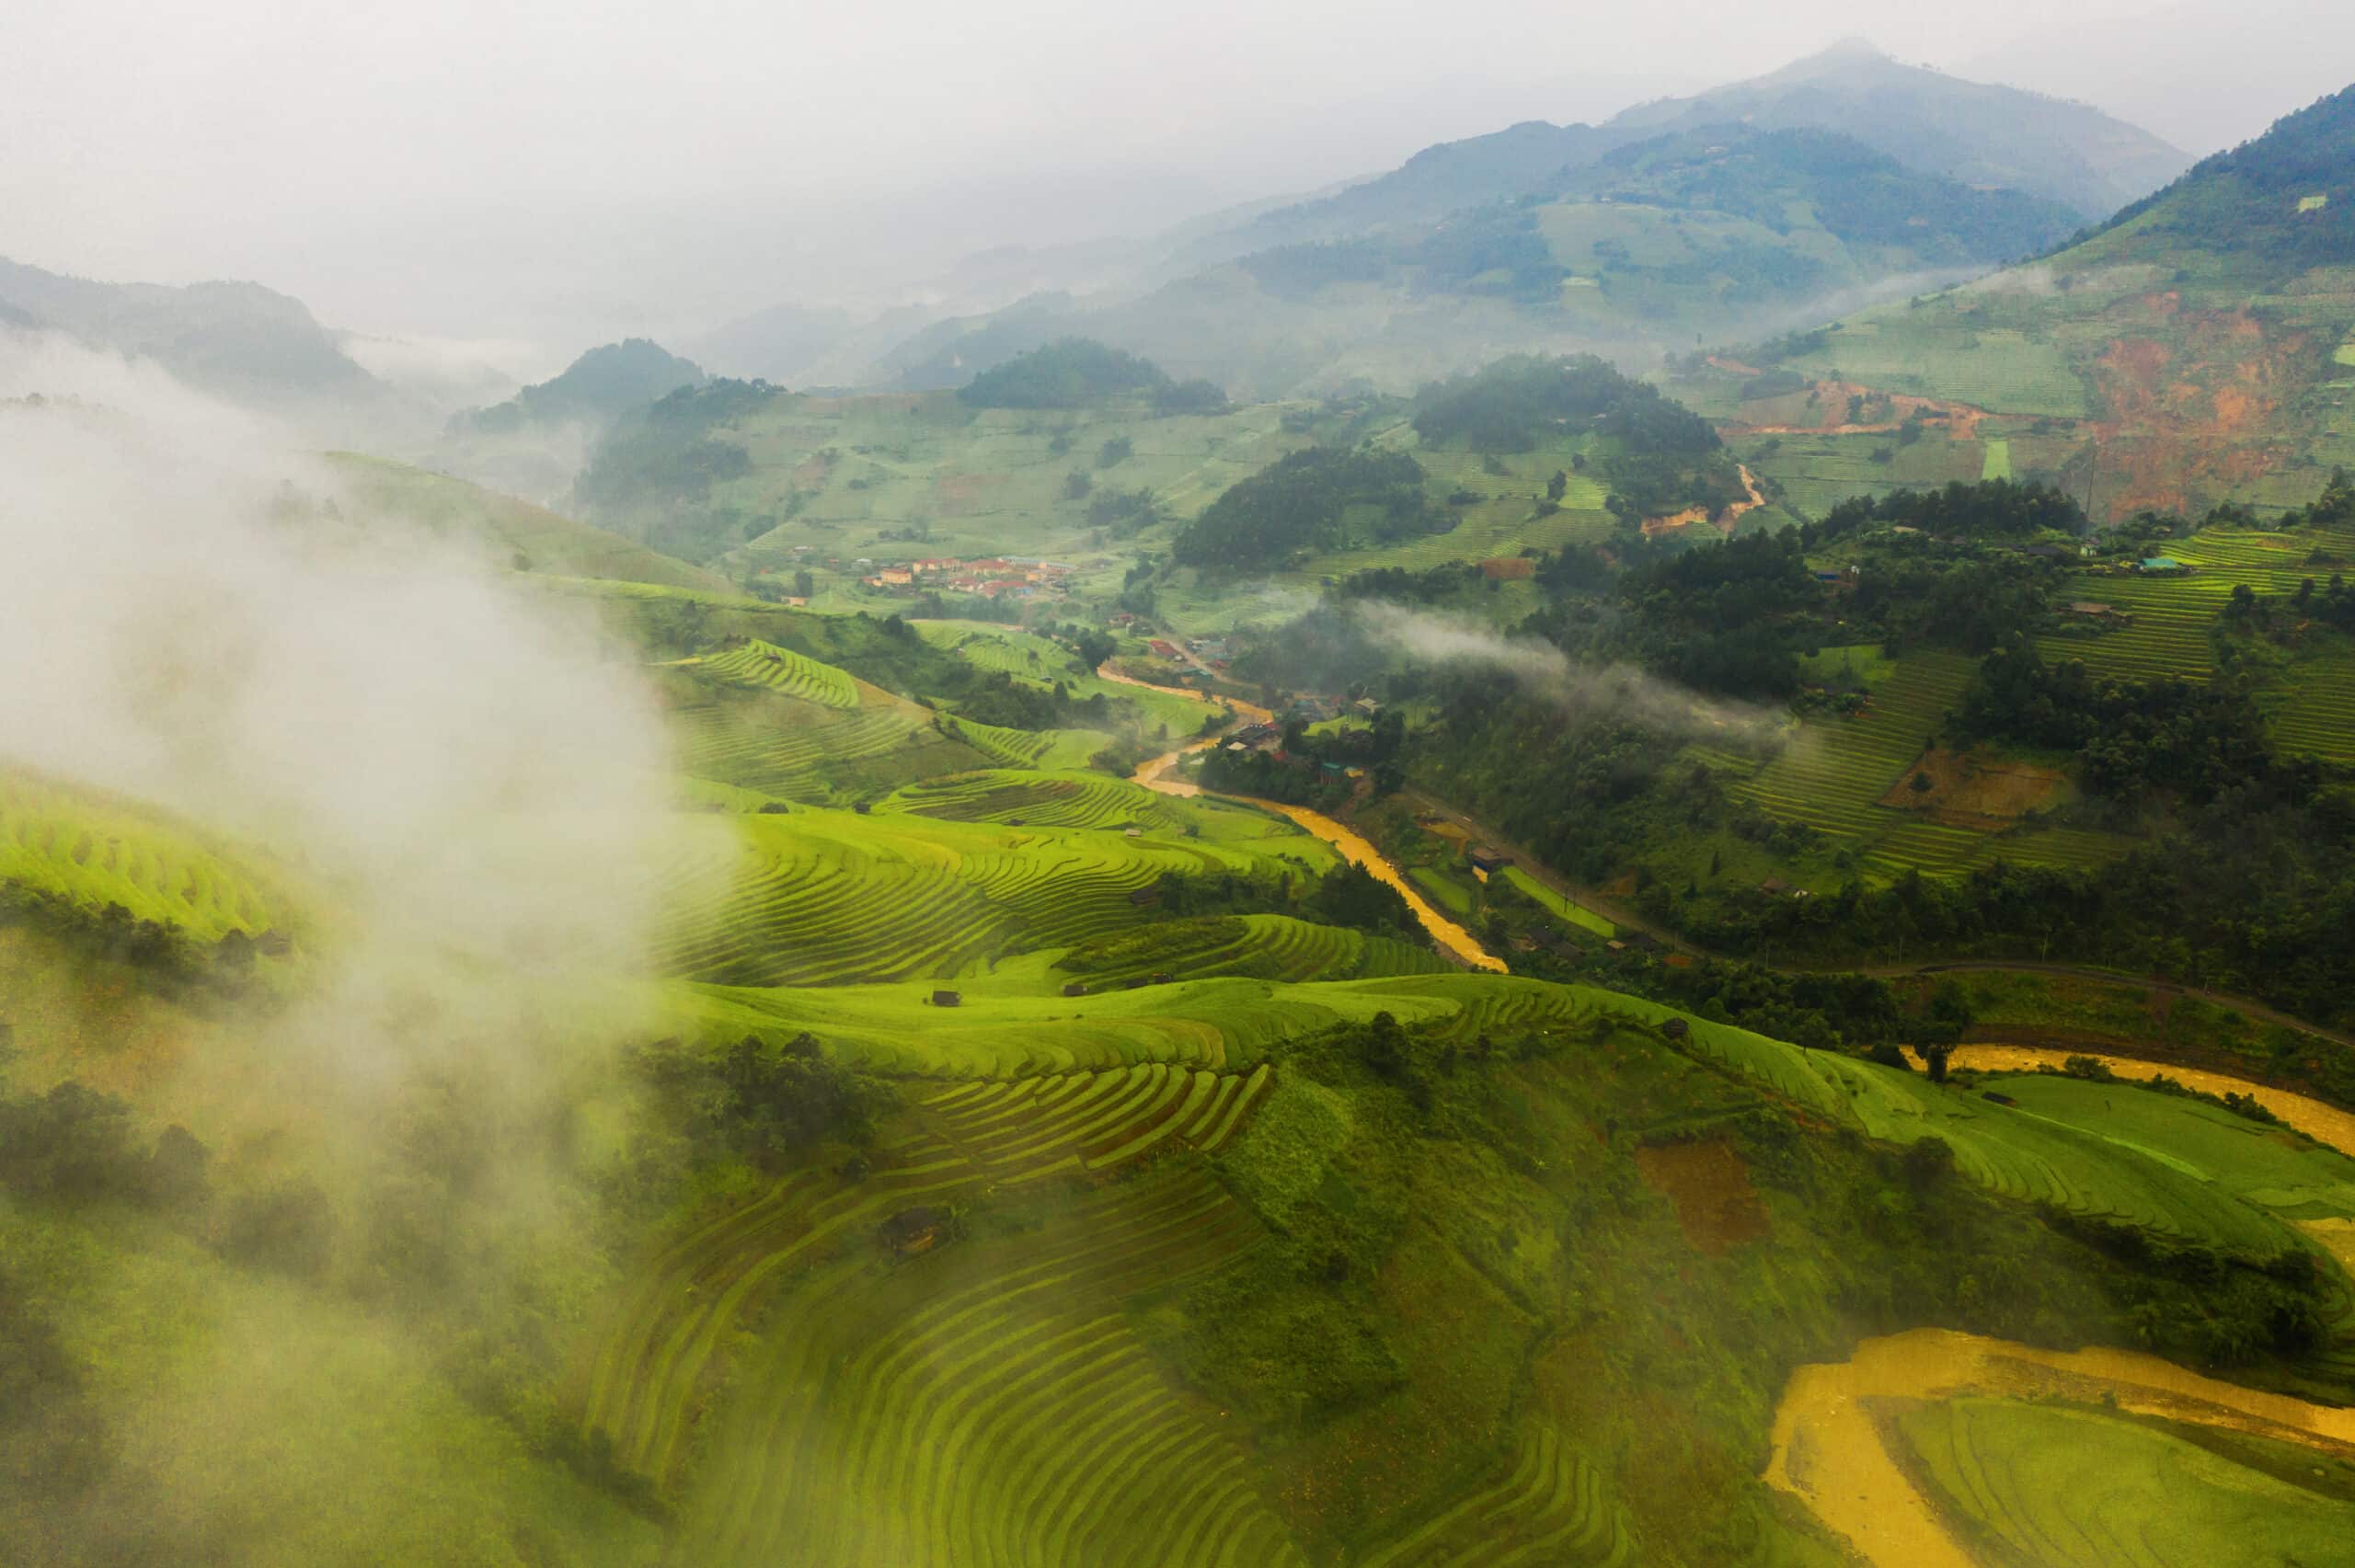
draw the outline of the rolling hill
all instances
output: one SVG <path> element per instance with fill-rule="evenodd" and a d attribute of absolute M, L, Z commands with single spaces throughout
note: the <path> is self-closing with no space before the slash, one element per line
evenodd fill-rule
<path fill-rule="evenodd" d="M 1931 277 L 1952 278 L 2043 249 L 2078 226 L 2083 215 L 2053 200 L 1921 171 L 1842 132 L 1749 126 L 1731 120 L 1605 144 L 1573 163 L 1519 162 L 1509 191 L 1481 179 L 1458 182 L 1468 196 L 1440 214 L 1422 215 L 1419 200 L 1353 230 L 1308 224 L 1302 238 L 1253 250 L 1121 303 L 1040 298 L 982 322 L 939 326 L 890 356 L 880 368 L 913 386 L 957 384 L 1008 350 L 1074 326 L 1154 357 L 1179 376 L 1206 376 L 1245 395 L 1288 396 L 1353 384 L 1399 392 L 1514 348 L 1595 350 L 1639 367 L 1692 342 L 1775 330 L 1825 308 Z"/>
<path fill-rule="evenodd" d="M 610 579 L 715 592 L 729 590 L 725 578 L 659 554 L 613 533 L 463 479 L 382 458 L 343 452 L 329 457 L 330 468 L 365 514 L 377 513 L 426 532 L 477 543 L 494 562 L 515 570 L 567 578 Z"/>
<path fill-rule="evenodd" d="M 1805 130 L 1850 136 L 1918 171 L 1982 189 L 2006 189 L 2065 205 L 2084 219 L 2098 219 L 2155 189 L 2180 171 L 2190 159 L 2154 137 L 2091 109 L 2005 86 L 1967 81 L 1898 63 L 1866 42 L 1853 40 L 1754 79 L 1629 109 L 1598 125 L 1524 122 L 1490 134 L 1428 147 L 1396 169 L 1318 200 L 1281 207 L 1191 242 L 1187 254 L 1200 261 L 1222 260 L 1281 245 L 1342 238 L 1394 227 L 1430 223 L 1468 208 L 1521 198 L 1623 147 L 1671 134 L 1736 123 L 1758 131 Z"/>
<path fill-rule="evenodd" d="M 786 303 L 702 339 L 707 356 L 777 379 L 847 387 L 944 387 L 1055 338 L 1078 331 L 1151 356 L 1181 376 L 1206 375 L 1239 395 L 1271 396 L 1369 383 L 1396 392 L 1511 350 L 1596 350 L 1648 369 L 1663 350 L 1730 335 L 1711 326 L 1793 308 L 1892 275 L 2012 258 L 2148 193 L 2185 167 L 2189 158 L 2140 130 L 2079 104 L 1901 64 L 1853 41 L 1752 80 L 1631 109 L 1600 124 L 1529 122 L 1424 149 L 1399 166 L 1315 193 L 1206 215 L 1148 238 L 980 258 L 927 291 L 928 303 L 877 315 Z M 1641 290 L 1607 308 L 1572 298 L 1561 315 L 1529 311 L 1531 300 L 1465 271 L 1467 231 L 1482 246 L 1496 241 L 1476 212 L 1560 200 L 1578 175 L 1636 145 L 1709 133 L 1702 147 L 1729 140 L 1739 136 L 1817 133 L 1855 142 L 1924 181 L 1907 232 L 1877 253 L 1805 211 L 1803 191 L 1763 190 L 1769 234 L 1753 227 L 1647 237 L 1600 227 L 1583 237 L 1624 244 L 1679 275 L 1666 304 Z M 1435 287 L 1331 289 L 1312 311 L 1263 272 L 1298 273 L 1298 257 L 1238 269 L 1246 259 L 1328 246 L 1350 251 L 1348 279 L 1374 286 L 1409 270 Z M 1509 237 L 1523 253 L 1552 247 L 1556 263 L 1577 270 L 1581 223 L 1554 217 L 1540 243 Z M 1694 309 L 1694 289 L 1738 294 L 1763 261 L 1780 276 L 1764 295 Z M 1654 191 L 1639 200 L 1706 215 L 1721 208 Z M 1762 246 L 1782 257 L 1724 255 Z"/>
<path fill-rule="evenodd" d="M 151 359 L 190 385 L 234 401 L 287 412 L 324 403 L 382 412 L 394 399 L 389 389 L 345 352 L 336 334 L 322 326 L 300 301 L 249 281 L 210 281 L 183 286 L 105 282 L 67 276 L 0 258 L 0 323 L 52 329 L 95 348 Z"/>
<path fill-rule="evenodd" d="M 590 349 L 556 378 L 521 388 L 510 400 L 488 406 L 465 409 L 452 415 L 429 450 L 432 466 L 465 475 L 490 486 L 553 505 L 561 505 L 592 442 L 613 425 L 675 390 L 700 386 L 709 379 L 699 366 L 641 338 Z"/>
<path fill-rule="evenodd" d="M 2273 514 L 2314 498 L 2335 464 L 2355 463 L 2355 89 L 2281 119 L 2265 136 L 2211 158 L 2059 251 L 1957 288 L 1878 306 L 1741 354 L 1724 356 L 1671 383 L 1680 396 L 1720 418 L 1736 447 L 1814 510 L 1867 489 L 2001 472 L 2061 483 L 2103 521 L 2149 509 L 2196 515 L 2228 498 Z"/>

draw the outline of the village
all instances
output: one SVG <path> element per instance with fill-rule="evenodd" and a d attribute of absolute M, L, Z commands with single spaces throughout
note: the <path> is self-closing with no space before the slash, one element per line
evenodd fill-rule
<path fill-rule="evenodd" d="M 1027 557 L 972 559 L 937 557 L 879 566 L 865 556 L 851 564 L 861 572 L 860 584 L 869 589 L 906 595 L 925 591 L 947 591 L 991 598 L 1031 599 L 1043 593 L 1061 596 L 1066 579 L 1077 568 L 1066 563 Z"/>

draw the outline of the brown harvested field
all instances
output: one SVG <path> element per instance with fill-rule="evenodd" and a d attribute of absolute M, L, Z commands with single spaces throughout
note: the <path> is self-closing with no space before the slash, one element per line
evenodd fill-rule
<path fill-rule="evenodd" d="M 1880 799 L 1881 806 L 1915 812 L 1949 825 L 1990 830 L 2005 828 L 2026 813 L 2051 805 L 2067 782 L 2061 772 L 2023 763 L 1993 761 L 1941 748 L 1924 752 Z M 1913 780 L 1916 775 L 1928 775 L 1933 786 L 1924 793 L 1913 789 Z"/>
<path fill-rule="evenodd" d="M 1645 1182 L 1673 1202 L 1682 1230 L 1698 1250 L 1713 1255 L 1768 1233 L 1768 1219 L 1739 1155 L 1723 1139 L 1706 1141 L 1649 1146 L 1638 1149 L 1634 1157 Z"/>

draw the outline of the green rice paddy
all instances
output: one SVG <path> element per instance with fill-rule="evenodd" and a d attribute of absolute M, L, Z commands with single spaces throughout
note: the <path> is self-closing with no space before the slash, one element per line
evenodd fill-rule
<path fill-rule="evenodd" d="M 2124 841 L 2110 835 L 2077 829 L 2025 827 L 2000 834 L 1947 825 L 1879 803 L 1921 753 L 1928 738 L 1940 732 L 1973 671 L 1973 662 L 1958 654 L 1919 652 L 1907 655 L 1873 692 L 1868 707 L 1854 715 L 1811 715 L 1799 724 L 1778 756 L 1729 784 L 1729 792 L 1781 820 L 1807 824 L 1852 850 L 1864 870 L 1886 879 L 1911 870 L 1951 876 L 2001 859 L 2016 864 L 2083 864 L 2122 853 Z M 1710 760 L 1738 773 L 1746 764 L 1729 754 L 1710 753 Z"/>
<path fill-rule="evenodd" d="M 96 916 L 111 906 L 209 944 L 234 931 L 254 937 L 271 931 L 292 935 L 303 923 L 297 906 L 275 876 L 264 870 L 259 852 L 232 850 L 211 835 L 176 823 L 157 812 L 82 788 L 52 783 L 34 773 L 0 768 L 0 885 L 12 884 Z"/>
<path fill-rule="evenodd" d="M 1518 865 L 1508 865 L 1500 872 L 1507 882 L 1544 908 L 1570 923 L 1607 940 L 1616 936 L 1617 931 L 1614 922 L 1545 887 Z"/>
<path fill-rule="evenodd" d="M 1939 1508 L 1960 1525 L 1959 1535 L 1993 1557 L 2050 1568 L 2100 1568 L 2128 1562 L 2157 1568 L 2197 1568 L 2226 1562 L 2323 1563 L 2340 1560 L 2355 1526 L 2355 1506 L 2347 1500 L 2348 1465 L 2291 1444 L 2230 1433 L 2220 1437 L 2071 1405 L 1973 1397 L 1906 1405 L 1892 1423 Z"/>

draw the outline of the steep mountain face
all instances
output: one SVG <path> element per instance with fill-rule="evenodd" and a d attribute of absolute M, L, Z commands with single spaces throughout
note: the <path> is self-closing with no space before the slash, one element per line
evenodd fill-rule
<path fill-rule="evenodd" d="M 2082 248 L 2085 254 L 2181 248 L 2212 258 L 2239 275 L 2280 282 L 2315 268 L 2347 265 L 2355 258 L 2355 87 L 2349 87 L 2281 119 L 2261 138 L 2203 160 L 2179 179 L 2117 214 Z"/>
<path fill-rule="evenodd" d="M 2263 137 L 2211 158 L 2065 250 L 1948 292 L 1862 312 L 1824 329 L 1698 370 L 1678 389 L 1759 442 L 1754 466 L 1823 504 L 1862 486 L 2002 473 L 2064 483 L 2098 519 L 2120 520 L 2144 509 L 2196 513 L 2228 499 L 2268 510 L 2302 505 L 2318 494 L 2333 465 L 2355 462 L 2355 87 L 2286 117 Z"/>
<path fill-rule="evenodd" d="M 317 397 L 378 399 L 385 389 L 342 349 L 335 335 L 320 326 L 302 302 L 251 282 L 207 282 L 182 287 L 92 282 L 0 258 L 0 304 L 13 313 L 0 318 L 57 329 L 95 348 L 151 359 L 194 387 L 241 401 L 281 406 Z"/>
<path fill-rule="evenodd" d="M 1133 300 L 1090 310 L 1074 300 L 1037 300 L 982 322 L 936 326 L 888 365 L 910 386 L 948 386 L 1018 349 L 1074 328 L 1145 352 L 1180 376 L 1204 376 L 1249 395 L 1283 395 L 1362 383 L 1396 392 L 1519 349 L 1599 351 L 1636 368 L 1655 365 L 1664 351 L 1780 327 L 1868 297 L 1893 279 L 1940 280 L 2046 247 L 2078 225 L 2066 206 L 2011 190 L 1982 190 L 1913 169 L 1843 134 L 1723 125 L 1651 138 L 1538 178 L 1521 197 L 1349 237 L 1275 246 L 1191 275 Z"/>

